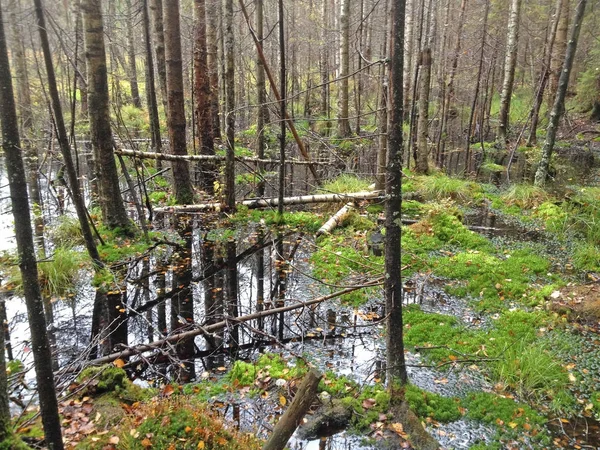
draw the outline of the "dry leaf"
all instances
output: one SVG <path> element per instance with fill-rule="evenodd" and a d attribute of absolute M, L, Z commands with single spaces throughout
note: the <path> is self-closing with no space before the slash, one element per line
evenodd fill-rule
<path fill-rule="evenodd" d="M 286 398 L 282 395 L 279 398 L 279 402 L 283 408 L 285 406 L 287 402 Z"/>
<path fill-rule="evenodd" d="M 113 360 L 113 365 L 117 367 L 117 368 L 121 368 L 125 366 L 125 364 L 126 364 L 124 360 L 119 358 L 114 361 Z"/>

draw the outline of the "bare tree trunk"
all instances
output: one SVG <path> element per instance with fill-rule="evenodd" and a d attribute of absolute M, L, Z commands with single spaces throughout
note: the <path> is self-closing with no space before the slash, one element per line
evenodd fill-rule
<path fill-rule="evenodd" d="M 410 93 L 412 88 L 411 83 L 413 71 L 413 51 L 415 31 L 414 23 L 415 11 L 416 9 L 415 0 L 406 0 L 406 7 L 405 30 L 404 53 L 403 82 L 403 96 L 404 106 L 403 104 L 404 115 L 409 114 L 410 110 L 410 101 L 411 97 Z"/>
<path fill-rule="evenodd" d="M 167 87 L 166 62 L 165 51 L 165 41 L 163 19 L 163 0 L 149 0 L 149 7 L 151 12 L 153 41 L 156 55 L 156 64 L 159 83 L 159 88 L 164 108 L 165 115 L 168 114 L 168 108 L 167 104 L 168 100 Z"/>
<path fill-rule="evenodd" d="M 543 61 L 539 77 L 538 88 L 532 109 L 530 129 L 527 141 L 527 146 L 534 146 L 537 142 L 537 131 L 539 120 L 539 115 L 550 73 L 551 60 L 553 53 L 554 44 L 557 34 L 558 25 L 560 21 L 560 14 L 563 2 L 568 0 L 557 0 L 556 10 L 544 51 Z"/>
<path fill-rule="evenodd" d="M 563 62 L 564 62 L 567 45 L 569 24 L 570 8 L 570 0 L 563 0 L 559 8 L 556 12 L 556 19 L 558 20 L 554 46 L 550 53 L 551 59 L 550 65 L 548 106 L 548 110 L 550 110 L 557 91 Z"/>
<path fill-rule="evenodd" d="M 329 104 L 329 57 L 327 42 L 328 42 L 328 37 L 329 15 L 328 6 L 329 2 L 327 0 L 323 0 L 322 7 L 322 14 L 324 23 L 323 23 L 321 35 L 321 46 L 319 55 L 320 59 L 321 86 L 321 113 L 324 117 L 329 118 L 330 111 Z"/>
<path fill-rule="evenodd" d="M 87 71 L 85 58 L 79 50 L 84 44 L 82 15 L 81 4 L 81 0 L 74 0 L 73 9 L 73 13 L 75 16 L 75 40 L 77 51 L 75 57 L 76 70 L 75 77 L 77 77 L 77 85 L 79 90 L 81 107 L 80 113 L 82 117 L 87 119 L 88 115 L 88 100 L 86 75 Z"/>
<path fill-rule="evenodd" d="M 481 84 L 486 43 L 487 39 L 487 28 L 491 0 L 486 0 L 484 12 L 484 19 L 482 29 L 481 45 L 477 76 L 475 91 L 473 95 L 473 99 L 467 131 L 465 154 L 465 170 L 468 175 L 471 171 L 471 139 L 472 129 L 474 121 Z M 479 133 L 483 133 L 481 129 Z"/>
<path fill-rule="evenodd" d="M 200 138 L 200 154 L 205 155 L 215 155 L 213 136 L 210 91 L 211 91 L 209 70 L 207 56 L 206 23 L 206 17 L 205 0 L 195 0 L 195 17 L 196 23 L 194 57 L 194 81 L 195 115 L 196 129 Z M 210 195 L 214 195 L 214 185 L 216 178 L 216 166 L 210 162 L 200 163 L 199 167 L 201 174 L 201 184 L 206 193 Z"/>
<path fill-rule="evenodd" d="M 88 96 L 90 115 L 90 135 L 94 152 L 96 169 L 98 176 L 100 192 L 100 204 L 102 211 L 104 224 L 110 228 L 119 228 L 130 231 L 131 225 L 124 206 L 120 188 L 117 169 L 113 153 L 113 146 L 109 110 L 109 99 L 106 60 L 103 31 L 103 22 L 100 0 L 84 0 L 82 4 L 85 33 L 86 52 L 88 75 Z"/>
<path fill-rule="evenodd" d="M 15 74 L 17 93 L 17 102 L 19 109 L 19 116 L 22 133 L 27 134 L 30 132 L 33 124 L 33 113 L 32 108 L 29 77 L 27 67 L 26 52 L 22 35 L 20 22 L 17 17 L 17 13 L 20 9 L 18 0 L 10 0 L 7 9 L 12 32 L 13 44 L 11 53 Z"/>
<path fill-rule="evenodd" d="M 209 69 L 211 92 L 211 108 L 213 136 L 214 140 L 221 140 L 221 123 L 219 111 L 219 73 L 218 69 L 219 65 L 218 50 L 218 37 L 217 32 L 218 28 L 217 24 L 221 9 L 221 0 L 207 0 L 206 4 L 207 18 L 207 61 Z"/>
<path fill-rule="evenodd" d="M 339 137 L 346 137 L 350 135 L 351 131 L 349 121 L 349 63 L 350 27 L 350 0 L 341 0 L 340 11 L 340 30 L 342 38 L 340 50 L 340 71 L 339 75 L 341 79 L 340 82 L 339 105 L 338 130 Z"/>
<path fill-rule="evenodd" d="M 50 450 L 60 450 L 64 449 L 61 433 L 61 428 L 52 367 L 52 360 L 48 338 L 41 293 L 38 278 L 38 274 L 31 222 L 24 165 L 21 155 L 21 145 L 6 42 L 2 9 L 0 4 L 0 105 L 0 120 L 2 128 L 3 146 L 9 183 L 17 246 L 19 265 L 27 308 L 40 408 L 46 443 Z M 10 422 L 7 394 L 5 390 L 0 399 L 1 434 L 7 436 L 9 432 Z M 41 11 L 41 5 L 38 1 L 35 6 Z M 6 376 L 5 368 L 2 377 Z"/>
<path fill-rule="evenodd" d="M 497 134 L 497 139 L 503 146 L 506 144 L 509 125 L 509 120 L 510 108 L 513 90 L 518 48 L 518 39 L 520 16 L 522 0 L 511 0 L 511 6 L 507 28 L 508 32 L 503 85 L 500 100 L 499 122 Z"/>
<path fill-rule="evenodd" d="M 266 144 L 265 137 L 265 126 L 268 120 L 267 118 L 268 110 L 266 104 L 267 97 L 266 94 L 266 82 L 264 65 L 262 59 L 257 54 L 256 63 L 256 81 L 258 108 L 257 113 L 257 154 L 258 158 L 264 158 Z M 264 0 L 257 0 L 255 16 L 256 18 L 256 30 L 257 38 L 262 42 L 264 38 Z M 257 196 L 262 198 L 265 194 L 264 165 L 258 165 L 259 179 L 257 187 Z M 262 250 L 260 252 L 264 257 L 264 251 Z"/>
<path fill-rule="evenodd" d="M 283 0 L 278 0 L 278 7 L 279 35 L 280 65 L 280 90 L 281 94 L 280 107 L 280 152 L 278 198 L 278 214 L 279 220 L 283 221 L 285 189 L 285 185 L 286 167 L 285 163 L 286 133 L 286 123 L 284 119 L 286 116 L 286 101 L 287 97 L 286 88 L 287 79 L 286 66 L 286 46 L 284 24 L 284 17 Z"/>
<path fill-rule="evenodd" d="M 389 88 L 387 66 L 381 66 L 381 94 L 379 100 L 379 133 L 380 131 L 379 146 L 377 156 L 377 167 L 376 190 L 385 190 L 387 158 L 388 138 L 388 96 Z M 389 18 L 388 9 L 389 1 L 386 0 L 384 10 L 385 12 L 384 27 L 385 32 L 382 47 L 382 56 L 388 57 L 387 38 L 390 34 L 388 16 Z"/>
<path fill-rule="evenodd" d="M 146 58 L 146 90 L 148 109 L 150 122 L 151 140 L 151 145 L 155 153 L 162 153 L 162 141 L 160 129 L 160 123 L 158 109 L 154 71 L 154 58 L 152 48 L 148 0 L 142 0 L 142 19 L 144 31 L 144 38 Z M 157 160 L 156 167 L 158 171 L 162 170 L 162 164 L 160 160 Z"/>
<path fill-rule="evenodd" d="M 462 33 L 465 21 L 467 0 L 462 0 L 459 18 L 458 22 L 457 39 L 452 59 L 449 77 L 446 87 L 446 95 L 443 102 L 442 111 L 441 138 L 441 144 L 439 147 L 438 151 L 440 155 L 440 164 L 442 167 L 445 163 L 445 148 L 447 139 L 448 127 L 448 123 L 450 115 L 450 109 L 454 99 L 454 85 L 462 43 Z"/>
<path fill-rule="evenodd" d="M 415 168 L 417 174 L 427 174 L 429 170 L 428 158 L 429 154 L 428 132 L 429 118 L 429 98 L 432 61 L 430 48 L 426 48 L 421 52 L 420 61 L 421 59 L 420 77 L 417 133 L 417 145 L 418 149 Z"/>
<path fill-rule="evenodd" d="M 186 120 L 184 106 L 184 95 L 180 25 L 179 0 L 173 0 L 163 3 L 163 12 L 165 44 L 165 56 L 167 76 L 168 106 L 168 125 L 170 144 L 170 152 L 175 155 L 187 155 L 186 130 Z M 172 166 L 176 201 L 181 204 L 189 204 L 193 202 L 194 194 L 191 182 L 189 167 L 185 161 L 173 161 Z"/>
<path fill-rule="evenodd" d="M 560 118 L 564 111 L 564 101 L 568 86 L 571 71 L 576 52 L 581 27 L 587 2 L 587 0 L 580 0 L 576 8 L 571 37 L 567 46 L 565 60 L 563 64 L 553 107 L 550 116 L 550 120 L 548 125 L 546 139 L 542 151 L 542 156 L 535 177 L 535 186 L 542 187 L 545 185 L 556 136 L 557 131 Z"/>
<path fill-rule="evenodd" d="M 132 101 L 133 105 L 138 108 L 142 107 L 138 84 L 134 34 L 135 12 L 132 6 L 132 0 L 125 0 L 125 4 L 127 11 L 127 50 L 129 69 L 129 79 Z"/>
<path fill-rule="evenodd" d="M 225 169 L 225 185 L 224 194 L 226 207 L 231 211 L 235 211 L 235 108 L 235 91 L 234 54 L 235 48 L 234 43 L 233 20 L 233 0 L 225 0 L 225 10 L 224 15 L 225 27 L 224 31 L 225 63 L 225 74 L 226 100 L 225 111 L 226 109 L 226 131 L 227 147 Z"/>
<path fill-rule="evenodd" d="M 400 223 L 402 196 L 402 159 L 403 137 L 402 125 L 403 121 L 403 80 L 405 0 L 398 0 L 393 3 L 392 24 L 391 68 L 390 89 L 390 104 L 391 126 L 389 138 L 388 161 L 386 192 L 387 197 L 386 202 L 385 275 L 384 287 L 385 291 L 387 324 L 387 333 L 386 337 L 388 382 L 391 390 L 394 391 L 396 383 L 406 384 L 408 380 L 404 353 L 402 307 L 401 254 L 401 227 Z"/>

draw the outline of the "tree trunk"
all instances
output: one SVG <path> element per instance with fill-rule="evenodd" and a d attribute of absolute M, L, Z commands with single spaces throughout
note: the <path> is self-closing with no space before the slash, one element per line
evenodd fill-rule
<path fill-rule="evenodd" d="M 225 0 L 225 14 L 224 18 L 225 24 L 224 34 L 225 60 L 225 75 L 224 79 L 226 91 L 225 112 L 226 110 L 226 141 L 227 147 L 225 169 L 225 187 L 224 191 L 225 203 L 228 210 L 233 212 L 235 209 L 235 106 L 235 89 L 234 54 L 235 48 L 234 44 L 233 21 L 233 0 Z"/>
<path fill-rule="evenodd" d="M 285 171 L 286 167 L 285 162 L 286 134 L 286 123 L 284 119 L 286 116 L 286 97 L 287 99 L 286 86 L 287 81 L 286 76 L 286 45 L 284 27 L 284 17 L 283 0 L 279 0 L 278 4 L 279 28 L 280 71 L 280 90 L 281 94 L 280 107 L 280 152 L 278 196 L 279 200 L 278 205 L 278 218 L 283 221 L 284 204 L 283 200 L 285 196 Z"/>
<path fill-rule="evenodd" d="M 82 4 L 85 33 L 85 41 L 88 76 L 88 96 L 90 124 L 90 136 L 94 153 L 95 162 L 100 194 L 99 200 L 102 211 L 104 225 L 110 228 L 119 228 L 130 231 L 131 225 L 125 209 L 119 185 L 119 179 L 113 152 L 113 147 L 109 108 L 109 98 L 106 59 L 103 30 L 103 20 L 101 10 L 101 0 L 84 0 Z"/>
<path fill-rule="evenodd" d="M 442 120 L 440 136 L 441 141 L 438 146 L 440 165 L 442 168 L 446 161 L 445 149 L 446 145 L 448 130 L 448 123 L 450 116 L 450 112 L 451 106 L 454 100 L 454 85 L 458 64 L 458 60 L 460 55 L 462 44 L 462 33 L 465 21 L 467 0 L 462 0 L 459 18 L 458 22 L 457 39 L 452 59 L 449 77 L 445 90 L 445 98 L 443 99 L 442 112 Z"/>
<path fill-rule="evenodd" d="M 84 44 L 81 0 L 75 0 L 73 6 L 73 13 L 75 16 L 75 40 L 77 51 L 75 58 L 76 69 L 75 77 L 77 77 L 77 85 L 79 90 L 81 107 L 80 112 L 83 118 L 87 119 L 88 115 L 88 100 L 86 75 L 87 71 L 85 58 L 79 50 Z"/>
<path fill-rule="evenodd" d="M 9 183 L 19 262 L 28 316 L 40 408 L 46 443 L 50 450 L 63 450 L 60 420 L 52 367 L 52 361 L 41 293 L 38 278 L 38 274 L 31 222 L 24 165 L 21 155 L 21 145 L 6 42 L 2 9 L 0 4 L 0 105 L 0 120 L 2 128 L 3 146 Z M 6 390 L 0 397 L 0 413 L 3 419 L 7 419 L 7 405 Z M 6 428 L 7 421 L 2 420 L 4 426 L 0 432 L 5 435 L 9 433 Z M 35 8 L 42 7 L 37 3 Z"/>
<path fill-rule="evenodd" d="M 78 177 L 72 157 L 61 106 L 47 32 L 43 9 L 42 0 L 34 0 L 36 12 L 38 27 L 48 81 L 48 89 L 54 117 L 54 122 L 57 133 L 58 141 L 69 180 L 70 192 L 76 211 L 88 254 L 96 267 L 103 267 L 98 253 L 90 225 L 88 221 L 88 216 L 80 186 Z"/>
<path fill-rule="evenodd" d="M 22 133 L 29 133 L 33 124 L 33 113 L 32 109 L 29 77 L 27 67 L 26 51 L 21 30 L 21 26 L 16 14 L 19 9 L 19 2 L 15 0 L 10 0 L 7 9 L 11 26 L 13 44 L 11 54 L 13 61 L 14 71 L 14 77 L 16 80 L 17 96 L 19 111 L 19 116 Z"/>
<path fill-rule="evenodd" d="M 484 14 L 484 19 L 482 29 L 481 46 L 475 90 L 473 98 L 467 131 L 465 154 L 465 170 L 468 175 L 471 171 L 471 137 L 479 95 L 481 84 L 486 43 L 489 13 L 491 0 L 486 0 Z M 479 133 L 483 133 L 481 129 Z"/>
<path fill-rule="evenodd" d="M 146 58 L 146 93 L 150 124 L 151 138 L 151 145 L 155 153 L 162 153 L 162 144 L 156 90 L 156 86 L 154 72 L 154 58 L 152 48 L 148 0 L 142 0 L 142 19 L 144 31 L 144 38 Z M 162 169 L 162 163 L 158 159 L 156 166 L 158 172 Z"/>
<path fill-rule="evenodd" d="M 406 0 L 406 9 L 407 13 L 405 19 L 404 63 L 403 72 L 403 106 L 404 114 L 407 114 L 410 110 L 410 100 L 411 82 L 413 71 L 413 57 L 414 33 L 415 1 L 417 0 Z"/>
<path fill-rule="evenodd" d="M 527 142 L 527 146 L 534 146 L 537 142 L 537 131 L 539 120 L 539 114 L 543 100 L 546 86 L 550 75 L 551 57 L 552 59 L 554 45 L 557 35 L 558 26 L 560 21 L 560 13 L 563 3 L 568 0 L 557 0 L 556 10 L 546 44 L 542 65 L 539 77 L 538 88 L 532 109 L 531 116 L 531 122 L 529 134 Z"/>
<path fill-rule="evenodd" d="M 149 0 L 149 7 L 151 12 L 152 26 L 152 31 L 156 56 L 156 64 L 160 91 L 165 115 L 168 114 L 167 98 L 168 100 L 167 87 L 166 62 L 165 53 L 165 40 L 163 20 L 163 0 Z"/>
<path fill-rule="evenodd" d="M 138 84 L 135 45 L 134 34 L 135 12 L 132 6 L 132 0 L 125 0 L 125 4 L 127 11 L 127 51 L 129 70 L 129 79 L 132 103 L 135 107 L 140 108 L 142 107 Z"/>
<path fill-rule="evenodd" d="M 256 81 L 258 108 L 257 111 L 257 154 L 258 158 L 264 158 L 264 154 L 266 145 L 265 136 L 265 126 L 268 121 L 268 110 L 266 104 L 267 99 L 266 92 L 266 87 L 265 68 L 262 59 L 257 54 L 256 63 Z M 256 0 L 256 10 L 255 14 L 256 20 L 256 35 L 261 43 L 264 39 L 264 0 Z M 258 165 L 259 181 L 257 187 L 257 196 L 262 198 L 265 194 L 264 165 Z"/>
<path fill-rule="evenodd" d="M 221 8 L 221 4 L 220 0 L 206 0 L 207 22 L 207 60 L 209 72 L 211 91 L 210 91 L 213 140 L 221 140 L 221 128 L 219 94 L 219 77 L 218 38 L 218 19 L 220 15 Z"/>
<path fill-rule="evenodd" d="M 386 305 L 387 327 L 387 333 L 386 337 L 388 382 L 392 390 L 395 383 L 405 384 L 408 380 L 404 354 L 403 333 L 402 303 L 401 256 L 401 227 L 400 223 L 401 213 L 402 192 L 403 104 L 404 21 L 405 15 L 405 0 L 398 0 L 393 3 L 392 24 L 391 66 L 390 87 L 390 105 L 391 127 L 389 137 L 388 159 L 386 193 L 386 215 L 385 264 L 385 279 L 384 284 Z"/>
<path fill-rule="evenodd" d="M 215 155 L 213 136 L 210 92 L 211 92 L 209 69 L 208 64 L 206 30 L 206 15 L 205 0 L 195 0 L 195 17 L 196 23 L 194 57 L 194 83 L 195 115 L 196 129 L 199 135 L 200 145 L 200 154 L 205 155 Z M 214 195 L 214 184 L 216 180 L 216 169 L 215 164 L 207 163 L 200 164 L 201 180 L 202 187 L 208 195 Z"/>
<path fill-rule="evenodd" d="M 170 152 L 175 155 L 187 155 L 186 130 L 186 120 L 184 106 L 184 97 L 180 21 L 179 0 L 173 0 L 168 2 L 163 2 L 163 11 L 165 46 L 165 56 L 167 76 L 168 125 L 170 145 Z M 183 204 L 189 204 L 193 202 L 194 194 L 191 182 L 188 163 L 182 161 L 173 161 L 172 165 L 175 195 L 178 203 Z"/>
<path fill-rule="evenodd" d="M 340 32 L 342 37 L 340 51 L 340 70 L 339 74 L 340 78 L 339 108 L 338 127 L 338 135 L 341 137 L 348 137 L 351 133 L 349 118 L 349 65 L 350 27 L 350 12 L 351 8 L 350 4 L 351 0 L 341 0 L 340 11 Z"/>
<path fill-rule="evenodd" d="M 428 132 L 429 118 L 429 98 L 432 61 L 430 48 L 426 48 L 421 53 L 420 60 L 421 60 L 418 113 L 417 134 L 417 145 L 418 149 L 417 154 L 415 170 L 417 174 L 427 174 L 429 170 L 428 158 L 429 154 Z"/>
<path fill-rule="evenodd" d="M 517 59 L 519 26 L 522 0 L 511 0 L 511 6 L 507 28 L 508 34 L 505 61 L 503 85 L 500 100 L 499 125 L 498 126 L 497 139 L 504 147 L 506 143 L 509 124 L 509 120 L 510 108 L 514 84 L 514 79 Z"/>
<path fill-rule="evenodd" d="M 550 54 L 551 55 L 549 83 L 548 109 L 551 109 L 553 100 L 557 91 L 563 62 L 564 62 L 567 45 L 569 24 L 570 6 L 570 0 L 563 0 L 560 6 L 556 13 L 557 25 L 555 43 Z"/>
<path fill-rule="evenodd" d="M 323 0 L 322 8 L 323 24 L 321 34 L 321 46 L 319 54 L 320 59 L 321 89 L 321 113 L 324 118 L 330 118 L 329 97 L 329 60 L 328 45 L 327 45 L 329 36 L 328 32 L 329 24 L 329 14 L 328 7 L 329 3 L 327 0 Z"/>
<path fill-rule="evenodd" d="M 580 0 L 576 8 L 571 37 L 567 46 L 565 60 L 563 64 L 556 94 L 548 125 L 546 139 L 542 151 L 542 156 L 535 177 L 535 186 L 542 187 L 545 185 L 556 136 L 559 122 L 561 116 L 564 111 L 564 101 L 568 87 L 570 75 L 577 47 L 581 27 L 586 6 L 588 0 Z"/>

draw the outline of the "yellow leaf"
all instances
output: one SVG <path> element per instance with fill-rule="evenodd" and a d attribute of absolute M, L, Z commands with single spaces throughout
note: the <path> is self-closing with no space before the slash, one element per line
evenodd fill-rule
<path fill-rule="evenodd" d="M 514 429 L 515 428 L 519 425 L 518 424 L 514 422 L 509 422 L 508 425 L 509 427 Z"/>
<path fill-rule="evenodd" d="M 187 433 L 191 432 L 192 430 L 193 429 L 189 426 L 186 426 L 184 431 Z"/>
<path fill-rule="evenodd" d="M 204 441 L 200 441 L 197 446 L 197 448 L 198 450 L 202 450 L 205 449 L 205 445 Z"/>
<path fill-rule="evenodd" d="M 282 407 L 284 407 L 285 406 L 287 402 L 286 398 L 282 395 L 279 397 L 279 401 Z"/>
<path fill-rule="evenodd" d="M 117 367 L 117 368 L 121 368 L 125 366 L 125 361 L 121 359 L 115 359 L 117 360 L 113 361 L 113 365 Z"/>

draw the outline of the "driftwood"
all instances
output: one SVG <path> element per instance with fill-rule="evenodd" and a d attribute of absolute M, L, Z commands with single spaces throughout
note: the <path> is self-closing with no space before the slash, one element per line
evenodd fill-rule
<path fill-rule="evenodd" d="M 263 447 L 263 450 L 283 450 L 292 435 L 297 428 L 313 402 L 315 398 L 319 382 L 322 377 L 320 373 L 313 369 L 308 372 L 304 378 L 292 402 L 286 411 L 277 423 L 270 437 Z"/>
<path fill-rule="evenodd" d="M 347 201 L 383 199 L 383 191 L 374 191 L 372 192 L 362 192 L 343 194 L 324 194 L 289 197 L 284 198 L 284 205 L 300 205 L 316 203 L 331 203 Z M 206 204 L 174 206 L 154 209 L 156 213 L 170 213 L 181 214 L 198 212 L 219 209 L 223 205 L 220 203 L 206 203 Z M 241 205 L 252 209 L 278 206 L 279 200 L 276 198 L 259 199 L 245 200 L 236 204 Z"/>
<path fill-rule="evenodd" d="M 334 215 L 317 231 L 316 236 L 329 233 L 334 229 L 342 224 L 343 222 L 354 208 L 354 202 L 350 202 L 345 205 Z"/>
<path fill-rule="evenodd" d="M 258 312 L 244 316 L 238 317 L 228 317 L 219 322 L 202 327 L 197 325 L 191 330 L 173 334 L 164 339 L 145 344 L 141 344 L 92 360 L 76 365 L 64 368 L 59 372 L 74 372 L 88 366 L 95 366 L 110 363 L 118 359 L 125 359 L 135 355 L 160 349 L 167 344 L 175 344 L 200 335 L 213 333 L 221 330 L 232 324 L 239 324 L 260 318 L 299 309 L 318 304 L 323 302 L 355 291 L 364 288 L 379 285 L 383 279 L 378 279 L 360 286 L 354 286 L 305 302 L 299 302 L 286 306 Z"/>
<path fill-rule="evenodd" d="M 125 149 L 119 149 L 114 152 L 115 154 L 129 157 L 133 157 L 141 159 L 149 159 L 171 161 L 225 161 L 227 156 L 217 155 L 176 155 L 163 153 L 147 152 Z M 253 157 L 234 157 L 237 161 L 250 163 L 273 164 L 278 164 L 281 162 L 276 159 L 269 159 Z M 316 164 L 323 165 L 330 165 L 330 161 L 304 161 L 293 159 L 284 161 L 286 164 L 303 165 L 312 165 Z"/>

